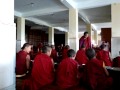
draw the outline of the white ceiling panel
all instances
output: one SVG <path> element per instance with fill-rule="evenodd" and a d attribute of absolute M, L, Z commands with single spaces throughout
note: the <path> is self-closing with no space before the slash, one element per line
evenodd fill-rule
<path fill-rule="evenodd" d="M 15 10 L 23 13 L 35 10 L 49 8 L 55 8 L 53 9 L 58 8 L 67 8 L 65 6 L 61 4 L 59 0 L 15 0 Z"/>

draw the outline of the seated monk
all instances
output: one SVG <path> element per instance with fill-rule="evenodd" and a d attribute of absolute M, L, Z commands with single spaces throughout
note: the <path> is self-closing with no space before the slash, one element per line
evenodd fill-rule
<path fill-rule="evenodd" d="M 111 88 L 110 88 L 112 85 L 112 78 L 108 76 L 109 74 L 105 67 L 104 63 L 101 61 L 95 58 L 97 57 L 94 55 L 96 55 L 94 49 L 88 49 L 86 52 L 86 54 L 89 59 L 89 60 L 86 65 L 85 70 L 85 76 L 84 74 L 85 78 L 84 79 L 86 83 L 90 90 L 111 90 Z"/>
<path fill-rule="evenodd" d="M 53 45 L 51 45 L 52 50 L 51 53 L 51 58 L 53 58 L 54 62 L 57 62 L 57 51 L 55 50 L 55 46 Z"/>
<path fill-rule="evenodd" d="M 42 49 L 42 53 L 37 55 L 35 58 L 33 65 L 31 76 L 31 77 L 23 82 L 23 90 L 41 90 L 41 88 L 43 88 L 45 86 L 52 84 L 54 80 L 54 67 L 52 59 L 50 58 L 51 52 L 51 47 L 47 46 L 43 46 Z"/>
<path fill-rule="evenodd" d="M 70 48 L 70 46 L 68 45 L 66 45 L 63 50 L 62 53 L 62 58 L 64 59 L 68 57 L 67 54 L 67 53 Z"/>
<path fill-rule="evenodd" d="M 110 52 L 105 50 L 106 45 L 102 44 L 104 45 L 101 45 L 101 49 L 102 50 L 98 51 L 97 56 L 96 56 L 98 60 L 102 60 L 105 64 L 107 66 L 112 66 L 112 61 L 110 57 Z"/>
<path fill-rule="evenodd" d="M 86 51 L 85 46 L 86 45 L 82 45 L 80 50 L 77 51 L 79 52 L 77 52 L 75 60 L 77 61 L 79 65 L 85 65 L 87 63 L 88 59 L 85 53 L 85 49 Z"/>
<path fill-rule="evenodd" d="M 77 78 L 78 74 L 78 63 L 74 60 L 75 58 L 75 51 L 71 49 L 70 50 L 69 49 L 67 53 L 68 57 L 68 58 L 63 59 L 59 65 L 57 71 L 57 81 L 56 82 L 59 87 L 63 89 L 64 89 L 76 86 L 77 84 L 78 86 L 78 76 Z"/>
<path fill-rule="evenodd" d="M 25 43 L 21 49 L 23 49 L 17 53 L 16 58 L 16 77 L 21 77 L 25 76 L 28 71 L 30 67 L 30 55 L 29 54 L 31 50 L 31 44 L 27 43 Z"/>

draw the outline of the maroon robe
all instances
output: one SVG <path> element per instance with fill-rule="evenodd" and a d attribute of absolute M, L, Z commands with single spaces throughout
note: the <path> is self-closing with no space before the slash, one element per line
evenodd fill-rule
<path fill-rule="evenodd" d="M 54 69 L 52 61 L 50 57 L 45 54 L 41 53 L 42 54 L 38 54 L 35 58 L 32 70 L 31 77 L 30 78 L 25 80 L 23 83 L 23 90 L 39 90 L 43 87 L 47 85 L 49 85 L 53 83 L 54 79 Z"/>
<path fill-rule="evenodd" d="M 62 58 L 64 59 L 68 57 L 67 55 L 68 49 L 64 48 L 62 54 Z"/>
<path fill-rule="evenodd" d="M 79 65 L 86 64 L 88 60 L 88 59 L 85 53 L 85 50 L 81 49 L 79 50 L 78 51 L 76 55 L 76 58 L 75 58 Z"/>
<path fill-rule="evenodd" d="M 78 76 L 78 70 L 77 66 L 78 64 L 75 60 L 68 58 L 64 59 L 63 59 L 58 67 L 57 72 L 57 85 L 62 88 L 68 88 L 74 86 L 76 86 L 78 83 L 77 74 Z"/>
<path fill-rule="evenodd" d="M 105 65 L 108 66 L 112 66 L 112 62 L 109 55 L 109 52 L 104 50 L 100 50 L 97 54 L 98 61 L 99 60 L 104 61 Z"/>
<path fill-rule="evenodd" d="M 84 79 L 86 83 L 87 83 L 89 87 L 91 87 L 92 90 L 107 90 L 107 88 L 109 88 L 112 84 L 112 78 L 111 78 L 107 76 L 106 75 L 105 71 L 103 67 L 103 62 L 97 59 L 93 59 L 87 62 L 89 63 L 86 64 L 85 71 L 85 76 L 84 74 L 85 78 Z"/>
<path fill-rule="evenodd" d="M 16 56 L 16 75 L 21 75 L 26 73 L 27 71 L 26 60 L 26 56 L 27 58 L 28 53 L 22 50 L 18 52 Z"/>
<path fill-rule="evenodd" d="M 79 40 L 79 49 L 83 46 L 81 45 L 85 45 L 86 49 L 91 48 L 91 41 L 89 36 L 85 39 L 83 35 Z"/>
<path fill-rule="evenodd" d="M 53 57 L 54 62 L 57 62 L 57 53 L 55 49 L 52 49 L 51 56 L 52 59 Z"/>

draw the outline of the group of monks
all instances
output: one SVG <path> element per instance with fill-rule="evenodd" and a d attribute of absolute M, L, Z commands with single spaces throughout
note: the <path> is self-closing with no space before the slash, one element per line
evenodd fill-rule
<path fill-rule="evenodd" d="M 91 48 L 89 39 L 85 39 L 89 36 L 85 36 L 89 33 L 86 32 L 80 41 L 80 48 L 77 52 L 77 53 L 67 45 L 67 46 L 64 47 L 62 51 L 62 59 L 58 64 L 57 62 L 58 66 L 57 68 L 54 67 L 56 62 L 58 61 L 58 57 L 57 52 L 54 45 L 51 46 L 45 45 L 40 48 L 38 54 L 37 54 L 32 62 L 33 62 L 32 68 L 30 68 L 30 61 L 31 61 L 29 53 L 30 53 L 31 49 L 31 44 L 27 43 L 24 44 L 22 48 L 22 50 L 17 53 L 16 62 L 16 77 L 18 78 L 22 78 L 24 77 L 22 86 L 22 90 L 59 90 L 57 89 L 64 90 L 114 90 L 112 87 L 113 81 L 109 74 L 109 73 L 105 67 L 106 66 L 114 66 L 111 64 L 113 64 L 111 59 L 110 56 L 109 51 L 104 50 L 106 46 L 103 44 L 100 49 L 100 50 L 96 52 L 96 50 L 92 48 Z M 29 75 L 27 74 L 30 73 Z"/>

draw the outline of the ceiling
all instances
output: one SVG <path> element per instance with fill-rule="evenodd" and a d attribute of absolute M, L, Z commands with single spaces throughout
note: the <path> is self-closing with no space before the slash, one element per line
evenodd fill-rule
<path fill-rule="evenodd" d="M 26 24 L 31 26 L 34 27 L 38 25 L 44 25 L 50 27 L 54 27 L 62 31 L 68 31 L 69 23 L 69 8 L 74 8 L 78 9 L 79 21 L 79 32 L 85 31 L 86 29 L 86 24 L 91 23 L 93 27 L 97 30 L 99 30 L 102 28 L 107 27 L 111 27 L 111 4 L 114 3 L 120 2 L 120 0 L 15 0 L 15 11 L 14 13 L 15 17 L 24 17 L 26 20 Z"/>

